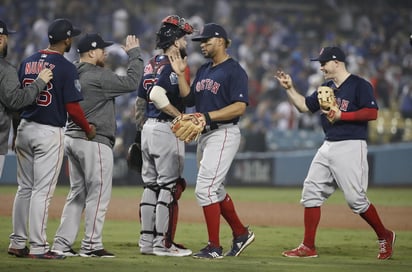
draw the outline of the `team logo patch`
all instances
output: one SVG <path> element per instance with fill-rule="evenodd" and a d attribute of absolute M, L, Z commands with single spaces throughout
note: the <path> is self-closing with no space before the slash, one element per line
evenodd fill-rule
<path fill-rule="evenodd" d="M 75 88 L 79 91 L 77 92 L 81 92 L 81 85 L 79 80 L 77 78 L 74 82 Z"/>
<path fill-rule="evenodd" d="M 169 77 L 171 84 L 174 85 L 178 84 L 178 77 L 175 72 L 172 72 Z"/>

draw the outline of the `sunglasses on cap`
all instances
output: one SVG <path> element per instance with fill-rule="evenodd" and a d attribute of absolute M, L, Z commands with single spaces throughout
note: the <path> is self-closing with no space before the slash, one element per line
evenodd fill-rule
<path fill-rule="evenodd" d="M 188 23 L 187 23 L 185 19 L 180 17 L 177 15 L 169 15 L 162 20 L 162 23 L 166 23 L 174 25 L 178 27 L 182 30 L 188 34 L 194 33 L 193 32 L 193 27 Z"/>

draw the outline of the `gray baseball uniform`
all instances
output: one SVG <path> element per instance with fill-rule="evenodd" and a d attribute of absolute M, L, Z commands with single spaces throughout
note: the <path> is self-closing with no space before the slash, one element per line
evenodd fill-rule
<path fill-rule="evenodd" d="M 141 254 L 153 254 L 159 256 L 173 256 L 180 257 L 192 255 L 192 251 L 177 244 L 173 241 L 178 219 L 178 201 L 186 183 L 182 177 L 185 147 L 183 143 L 175 137 L 170 128 L 172 119 L 185 109 L 180 92 L 177 76 L 170 63 L 169 54 L 173 49 L 178 48 L 181 54 L 185 55 L 186 43 L 184 36 L 193 32 L 193 27 L 182 18 L 176 15 L 170 15 L 162 20 L 162 24 L 156 35 L 156 46 L 163 50 L 164 54 L 157 55 L 150 59 L 144 69 L 144 74 L 138 90 L 137 110 L 142 110 L 140 101 L 145 100 L 146 107 L 145 112 L 136 112 L 137 127 L 140 128 L 143 114 L 147 119 L 141 131 L 141 145 L 143 162 L 142 169 L 142 179 L 145 185 L 140 204 L 141 235 L 138 242 Z M 167 101 L 164 105 L 159 106 L 159 96 L 163 91 Z"/>
<path fill-rule="evenodd" d="M 4 160 L 4 156 L 8 151 L 8 141 L 11 123 L 11 112 L 19 109 L 33 103 L 39 93 L 46 85 L 46 84 L 43 80 L 39 79 L 22 89 L 20 89 L 20 82 L 19 82 L 16 69 L 1 56 L 0 57 L 0 177 L 2 172 Z"/>
<path fill-rule="evenodd" d="M 47 231 L 48 208 L 57 183 L 63 159 L 63 151 L 64 129 L 69 115 L 81 126 L 89 138 L 93 138 L 95 133 L 94 127 L 90 126 L 77 102 L 83 99 L 80 88 L 78 74 L 74 65 L 62 55 L 71 47 L 72 38 L 80 34 L 80 30 L 73 27 L 70 21 L 66 19 L 56 19 L 49 26 L 48 31 L 49 45 L 47 49 L 41 50 L 28 57 L 21 63 L 18 73 L 21 86 L 27 86 L 34 82 L 43 68 L 48 68 L 53 71 L 53 78 L 39 94 L 35 104 L 25 107 L 20 114 L 21 121 L 18 127 L 15 145 L 15 149 L 17 157 L 17 179 L 18 187 L 14 201 L 13 210 L 13 231 L 10 237 L 9 254 L 20 256 L 27 256 L 37 259 L 61 259 L 65 257 L 50 251 L 47 239 Z M 30 243 L 30 253 L 26 252 L 26 242 Z"/>
<path fill-rule="evenodd" d="M 85 229 L 84 236 L 81 242 L 80 255 L 103 249 L 102 236 L 103 226 L 111 195 L 113 167 L 113 154 L 112 149 L 115 142 L 116 125 L 115 114 L 115 97 L 130 93 L 136 90 L 143 71 L 143 61 L 141 57 L 140 48 L 133 48 L 128 51 L 129 59 L 129 65 L 125 76 L 117 75 L 109 69 L 83 62 L 76 64 L 79 73 L 84 99 L 81 104 L 89 121 L 96 126 L 96 136 L 91 142 L 84 138 L 84 134 L 76 124 L 69 122 L 65 136 L 65 151 L 69 161 L 71 188 L 64 207 L 61 219 L 61 223 L 56 233 L 52 249 L 64 252 L 70 250 L 75 241 L 80 224 L 81 217 L 83 209 L 85 214 Z"/>
<path fill-rule="evenodd" d="M 46 235 L 48 212 L 48 207 L 56 186 L 63 159 L 63 150 L 64 128 L 67 118 L 66 104 L 75 103 L 83 98 L 75 83 L 79 80 L 74 66 L 61 54 L 45 50 L 42 50 L 34 54 L 22 63 L 19 73 L 21 82 L 32 82 L 38 75 L 28 68 L 33 63 L 39 63 L 48 62 L 53 69 L 53 79 L 46 90 L 42 91 L 36 105 L 31 105 L 25 108 L 20 115 L 22 119 L 17 130 L 16 144 L 17 166 L 17 181 L 19 186 L 16 195 L 13 208 L 13 232 L 10 236 L 10 248 L 24 248 L 27 239 L 29 240 L 31 257 L 53 256 L 49 254 L 49 246 Z"/>

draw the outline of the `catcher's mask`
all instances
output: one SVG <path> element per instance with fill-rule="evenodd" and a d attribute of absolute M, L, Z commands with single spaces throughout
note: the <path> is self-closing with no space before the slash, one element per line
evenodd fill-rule
<path fill-rule="evenodd" d="M 180 17 L 177 15 L 171 15 L 166 17 L 162 20 L 162 24 L 160 30 L 156 34 L 156 47 L 161 49 L 165 49 L 169 47 L 178 39 L 184 36 L 184 35 L 193 33 L 193 27 L 188 23 L 187 23 L 185 19 Z"/>

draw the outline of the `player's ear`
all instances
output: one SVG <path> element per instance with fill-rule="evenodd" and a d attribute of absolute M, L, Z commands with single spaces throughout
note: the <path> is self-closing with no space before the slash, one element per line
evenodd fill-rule
<path fill-rule="evenodd" d="M 64 41 L 64 42 L 66 45 L 70 45 L 72 43 L 72 39 L 69 37 L 70 38 L 66 38 Z"/>
<path fill-rule="evenodd" d="M 225 47 L 226 46 L 226 42 L 224 38 L 219 38 L 218 41 L 219 39 L 219 44 L 224 46 Z"/>
<path fill-rule="evenodd" d="M 96 53 L 95 51 L 97 50 L 89 50 L 87 53 L 90 58 L 91 58 L 95 57 Z"/>

